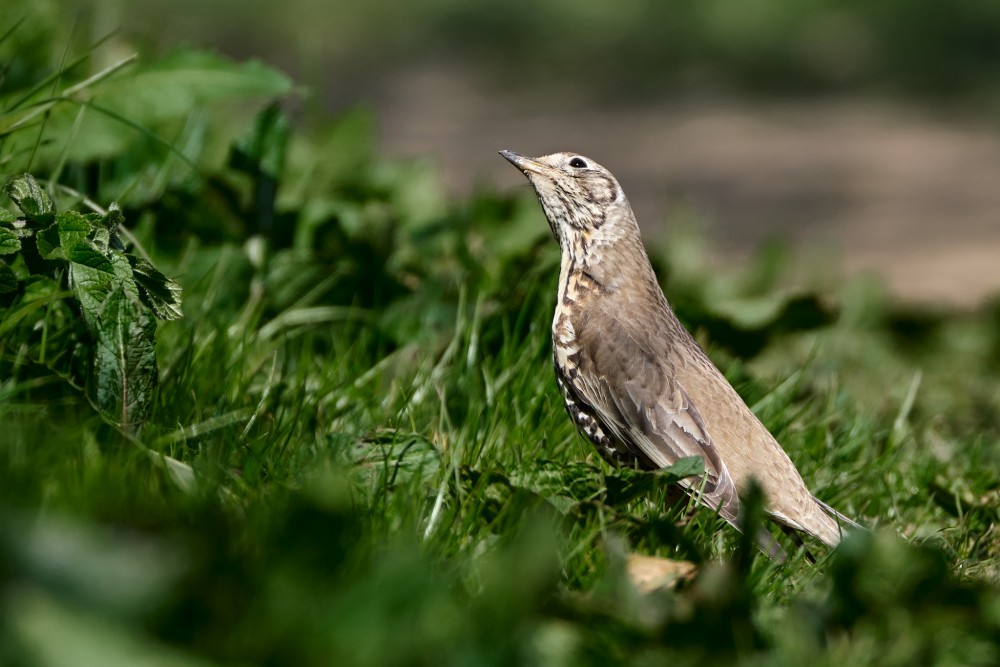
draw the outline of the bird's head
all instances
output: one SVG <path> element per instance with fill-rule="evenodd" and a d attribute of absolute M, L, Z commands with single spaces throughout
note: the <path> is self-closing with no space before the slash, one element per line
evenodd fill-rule
<path fill-rule="evenodd" d="M 572 152 L 560 152 L 535 158 L 530 158 L 508 150 L 501 150 L 500 154 L 525 174 L 535 190 L 554 235 L 564 250 L 577 244 L 573 242 L 582 238 L 610 240 L 630 232 L 636 224 L 624 192 L 611 172 L 591 159 Z"/>

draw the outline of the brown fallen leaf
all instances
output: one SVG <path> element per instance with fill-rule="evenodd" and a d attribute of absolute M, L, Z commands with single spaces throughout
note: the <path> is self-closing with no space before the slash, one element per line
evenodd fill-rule
<path fill-rule="evenodd" d="M 626 572 L 629 579 L 640 593 L 647 594 L 659 589 L 667 589 L 672 588 L 682 581 L 689 578 L 695 573 L 697 566 L 692 562 L 632 554 L 626 557 Z"/>

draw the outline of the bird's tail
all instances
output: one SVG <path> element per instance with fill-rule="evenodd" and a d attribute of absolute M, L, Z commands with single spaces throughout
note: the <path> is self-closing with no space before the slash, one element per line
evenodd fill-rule
<path fill-rule="evenodd" d="M 785 551 L 770 532 L 763 526 L 759 528 L 757 536 L 757 545 L 760 550 L 772 560 L 779 564 L 785 562 L 786 558 Z"/>
<path fill-rule="evenodd" d="M 846 516 L 813 495 L 813 499 L 822 510 L 831 518 L 838 523 L 838 526 L 843 534 L 845 528 L 848 530 L 866 530 L 862 525 Z"/>
<path fill-rule="evenodd" d="M 741 503 L 731 482 L 727 485 L 716 484 L 708 491 L 706 478 L 702 477 L 701 486 L 695 489 L 688 489 L 697 500 L 714 510 L 733 527 L 742 532 L 744 521 L 741 517 Z M 759 549 L 772 560 L 779 563 L 785 562 L 786 554 L 781 546 L 767 529 L 762 526 L 757 531 L 756 542 Z M 724 479 L 729 480 L 728 473 L 723 466 Z"/>

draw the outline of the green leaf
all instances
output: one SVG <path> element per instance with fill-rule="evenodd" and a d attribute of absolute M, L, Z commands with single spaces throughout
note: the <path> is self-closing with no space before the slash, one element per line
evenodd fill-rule
<path fill-rule="evenodd" d="M 576 503 L 602 499 L 608 505 L 614 507 L 622 505 L 665 484 L 674 484 L 683 479 L 701 474 L 705 470 L 700 456 L 681 458 L 672 466 L 653 472 L 621 468 L 605 475 L 605 485 L 602 489 L 599 469 L 591 464 L 542 461 L 528 464 L 510 473 L 510 481 L 514 486 L 527 489 L 544 497 L 562 511 Z"/>
<path fill-rule="evenodd" d="M 12 268 L 4 261 L 0 259 L 0 293 L 6 293 L 14 291 L 17 289 L 18 279 Z"/>
<path fill-rule="evenodd" d="M 44 259 L 51 260 L 68 260 L 68 251 L 87 238 L 94 230 L 92 223 L 83 215 L 75 211 L 65 211 L 57 214 L 55 223 L 39 232 L 36 237 L 36 242 L 40 256 Z"/>
<path fill-rule="evenodd" d="M 255 96 L 270 98 L 287 94 L 292 88 L 292 82 L 286 75 L 257 61 L 238 63 L 212 52 L 187 49 L 181 49 L 154 62 L 103 82 L 97 88 L 101 105 L 117 112 L 138 123 L 185 115 L 196 105 L 211 101 L 232 98 Z"/>
<path fill-rule="evenodd" d="M 109 291 L 97 314 L 97 346 L 94 369 L 96 376 L 96 403 L 105 415 L 125 430 L 134 431 L 144 420 L 148 412 L 157 380 L 157 371 L 154 347 L 155 321 L 145 307 L 132 296 L 122 284 Z"/>
<path fill-rule="evenodd" d="M 118 282 L 130 297 L 137 302 L 140 300 L 140 296 L 139 289 L 134 279 L 131 264 L 126 253 L 116 249 L 108 249 L 108 257 L 111 263 Z"/>
<path fill-rule="evenodd" d="M 230 155 L 230 166 L 251 176 L 254 180 L 252 214 L 257 230 L 268 230 L 273 227 L 274 219 L 275 200 L 277 195 L 279 178 L 284 168 L 287 147 L 290 131 L 288 119 L 278 103 L 274 103 L 257 115 L 253 128 L 249 135 L 234 143 Z"/>
<path fill-rule="evenodd" d="M 148 201 L 159 196 L 170 181 L 189 177 L 208 149 L 213 153 L 206 159 L 217 160 L 215 150 L 229 144 L 261 106 L 294 90 L 290 77 L 257 61 L 238 62 L 211 52 L 185 48 L 152 62 L 121 70 L 82 87 L 78 84 L 50 99 L 47 91 L 40 91 L 36 101 L 53 101 L 44 118 L 42 142 L 38 143 L 38 121 L 21 127 L 29 131 L 6 133 L 5 155 L 36 151 L 36 163 L 52 166 L 62 160 L 82 163 L 129 154 L 144 155 L 145 173 L 159 172 L 155 179 L 136 179 L 127 169 L 108 176 L 122 189 L 128 184 L 128 200 Z M 213 124 L 212 139 L 220 142 L 206 148 L 204 141 L 205 112 L 225 122 Z M 0 117 L 0 135 L 13 123 L 38 109 L 24 109 L 13 114 L 9 120 Z M 175 158 L 163 163 L 158 155 L 153 160 L 151 150 L 166 151 Z M 72 136 L 69 142 L 58 139 Z"/>
<path fill-rule="evenodd" d="M 126 256 L 131 266 L 133 277 L 139 288 L 139 295 L 143 303 L 152 310 L 159 319 L 166 320 L 175 320 L 183 316 L 182 307 L 182 289 L 178 284 L 166 276 L 145 260 L 130 254 Z"/>
<path fill-rule="evenodd" d="M 704 459 L 700 456 L 689 456 L 678 459 L 673 465 L 655 471 L 654 474 L 670 483 L 674 483 L 690 477 L 701 475 L 704 471 Z"/>
<path fill-rule="evenodd" d="M 90 238 L 96 248 L 101 252 L 107 254 L 109 251 L 111 235 L 108 229 L 102 226 L 95 228 L 93 233 Z"/>
<path fill-rule="evenodd" d="M 372 434 L 362 441 L 352 454 L 356 457 L 355 462 L 364 466 L 387 471 L 391 484 L 413 478 L 427 480 L 432 479 L 439 469 L 441 456 L 435 445 L 423 435 L 401 431 L 392 431 L 388 430 Z"/>
<path fill-rule="evenodd" d="M 600 480 L 600 469 L 593 465 L 581 462 L 567 462 L 542 460 L 528 463 L 510 472 L 509 477 L 513 485 L 530 490 L 551 500 L 554 497 L 568 497 L 578 501 L 592 500 L 600 496 L 602 490 Z"/>
<path fill-rule="evenodd" d="M 114 267 L 108 257 L 87 241 L 80 241 L 68 253 L 70 264 L 70 284 L 79 299 L 83 317 L 89 329 L 94 333 L 97 329 L 97 318 L 99 310 L 111 291 L 116 287 L 118 283 Z"/>
<path fill-rule="evenodd" d="M 117 202 L 112 202 L 109 207 L 106 215 L 101 220 L 104 227 L 112 234 L 116 233 L 118 228 L 124 221 L 124 216 Z"/>
<path fill-rule="evenodd" d="M 611 475 L 606 476 L 607 493 L 606 498 L 608 504 L 612 506 L 622 505 L 640 496 L 652 491 L 657 487 L 664 484 L 675 484 L 684 479 L 702 474 L 704 470 L 704 462 L 700 456 L 692 456 L 680 459 L 671 466 L 651 472 L 622 468 Z"/>
<path fill-rule="evenodd" d="M 290 130 L 288 119 L 278 103 L 274 103 L 260 112 L 255 119 L 253 127 L 249 135 L 234 143 L 230 156 L 230 166 L 235 169 L 256 176 L 265 174 L 275 179 L 279 177 L 283 169 Z"/>
<path fill-rule="evenodd" d="M 44 259 L 49 260 L 66 260 L 67 256 L 59 241 L 58 224 L 53 224 L 35 234 L 36 244 L 39 255 Z"/>
<path fill-rule="evenodd" d="M 48 196 L 33 177 L 29 174 L 24 174 L 10 180 L 5 187 L 5 192 L 27 217 L 36 219 L 51 215 L 54 211 L 52 203 Z"/>
<path fill-rule="evenodd" d="M 89 241 L 81 241 L 68 250 L 67 256 L 71 262 L 94 269 L 109 276 L 113 276 L 115 272 L 110 260 L 106 254 L 102 252 Z"/>
<path fill-rule="evenodd" d="M 15 214 L 4 208 L 0 207 L 0 224 L 7 223 L 12 223 L 16 221 L 17 217 Z"/>
<path fill-rule="evenodd" d="M 88 237 L 94 228 L 93 224 L 86 216 L 75 211 L 65 211 L 56 214 L 56 220 L 60 243 L 64 249 L 72 248 L 76 243 Z"/>
<path fill-rule="evenodd" d="M 11 229 L 4 227 L 0 227 L 0 255 L 13 254 L 19 252 L 21 248 L 21 244 L 19 236 Z"/>

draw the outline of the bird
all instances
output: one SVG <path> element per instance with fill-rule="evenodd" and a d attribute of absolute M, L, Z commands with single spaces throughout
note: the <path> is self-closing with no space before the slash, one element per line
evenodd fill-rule
<path fill-rule="evenodd" d="M 611 172 L 590 158 L 568 151 L 532 158 L 506 149 L 498 152 L 524 174 L 533 187 L 561 253 L 556 305 L 552 325 L 553 360 L 557 383 L 571 419 L 610 464 L 649 470 L 666 468 L 685 456 L 700 456 L 705 463 L 702 476 L 681 481 L 682 490 L 716 512 L 730 524 L 741 530 L 740 498 L 754 482 L 764 491 L 766 514 L 783 526 L 810 535 L 832 548 L 838 544 L 847 528 L 859 528 L 858 524 L 815 497 L 780 444 L 757 417 L 674 314 L 660 286 L 642 242 L 638 224 L 625 193 Z M 784 560 L 784 551 L 765 529 L 757 544 L 774 559 Z"/>

